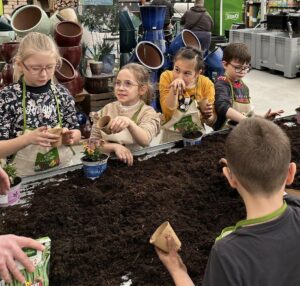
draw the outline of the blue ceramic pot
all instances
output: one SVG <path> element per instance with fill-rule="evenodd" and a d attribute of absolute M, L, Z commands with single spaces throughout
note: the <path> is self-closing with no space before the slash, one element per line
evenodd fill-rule
<path fill-rule="evenodd" d="M 100 177 L 104 172 L 106 170 L 107 166 L 108 155 L 104 155 L 106 156 L 106 158 L 100 161 L 93 162 L 85 160 L 85 157 L 81 158 L 81 159 L 83 166 L 83 170 L 86 177 L 93 180 Z"/>
<path fill-rule="evenodd" d="M 218 48 L 211 52 L 208 52 L 206 56 L 204 57 L 205 69 L 205 75 L 209 77 L 212 81 L 215 81 L 217 77 L 222 76 L 223 76 L 225 71 L 223 65 L 222 60 L 223 56 L 223 52 L 221 48 Z"/>
<path fill-rule="evenodd" d="M 149 31 L 145 31 L 142 39 L 145 41 L 149 41 L 153 43 L 158 46 L 163 53 L 167 52 L 166 51 L 166 46 L 165 42 L 164 31 L 162 30 L 153 30 Z"/>
<path fill-rule="evenodd" d="M 201 45 L 198 38 L 192 31 L 185 29 L 181 32 L 181 33 L 176 36 L 174 40 L 170 43 L 168 50 L 168 53 L 174 56 L 179 49 L 183 47 L 192 47 L 201 51 Z"/>
<path fill-rule="evenodd" d="M 151 30 L 162 30 L 164 26 L 165 15 L 166 11 L 166 7 L 165 5 L 157 6 L 146 5 L 144 6 L 140 6 L 140 12 L 142 24 L 144 31 Z"/>

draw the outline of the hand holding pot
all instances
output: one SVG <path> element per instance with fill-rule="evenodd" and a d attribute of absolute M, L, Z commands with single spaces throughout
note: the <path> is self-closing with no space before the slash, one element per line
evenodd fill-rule
<path fill-rule="evenodd" d="M 81 138 L 81 134 L 80 130 L 76 129 L 69 130 L 68 128 L 63 128 L 62 135 L 62 144 L 67 145 L 72 145 L 76 143 L 78 143 Z"/>
<path fill-rule="evenodd" d="M 58 141 L 59 137 L 58 135 L 47 132 L 47 127 L 45 126 L 41 127 L 40 127 L 32 131 L 28 131 L 23 135 L 25 139 L 28 143 L 28 145 L 30 144 L 34 144 L 39 145 L 43 147 L 50 147 L 51 145 L 51 143 L 55 143 Z"/>

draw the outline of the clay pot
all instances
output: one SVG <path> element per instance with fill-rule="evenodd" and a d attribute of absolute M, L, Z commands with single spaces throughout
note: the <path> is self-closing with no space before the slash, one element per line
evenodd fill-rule
<path fill-rule="evenodd" d="M 82 37 L 83 31 L 82 27 L 77 23 L 70 21 L 62 21 L 56 25 L 54 33 L 54 38 L 58 46 L 63 47 L 67 47 L 78 46 L 80 43 Z"/>
<path fill-rule="evenodd" d="M 47 131 L 52 134 L 60 136 L 57 142 L 53 143 L 51 143 L 51 146 L 54 147 L 60 147 L 62 144 L 62 134 L 63 128 L 59 127 L 55 127 L 53 128 L 49 128 Z"/>
<path fill-rule="evenodd" d="M 60 83 L 64 86 L 69 90 L 70 94 L 74 96 L 74 97 L 78 94 L 82 92 L 84 84 L 84 80 L 83 79 L 78 71 L 75 71 L 75 77 L 73 80 L 65 82 Z"/>
<path fill-rule="evenodd" d="M 64 8 L 59 11 L 59 14 L 64 20 L 69 21 L 75 22 L 78 23 L 78 18 L 76 13 L 74 9 L 72 8 Z"/>
<path fill-rule="evenodd" d="M 39 6 L 35 5 L 24 5 L 13 14 L 11 24 L 13 29 L 19 37 L 23 37 L 30 32 L 34 32 L 32 31 L 48 34 L 50 33 L 50 21 L 46 13 Z"/>
<path fill-rule="evenodd" d="M 80 62 L 82 53 L 82 47 L 80 44 L 79 46 L 67 47 L 58 47 L 61 57 L 67 59 L 73 66 L 75 70 L 78 66 Z"/>
<path fill-rule="evenodd" d="M 0 48 L 0 52 L 2 57 L 7 63 L 11 63 L 13 58 L 16 54 L 18 50 L 19 44 L 19 42 L 5 42 L 4 44 L 3 42 Z"/>
<path fill-rule="evenodd" d="M 14 69 L 13 68 L 13 64 L 11 63 L 7 63 L 3 68 L 2 73 L 3 85 L 5 86 L 10 84 L 13 83 L 13 73 Z"/>
<path fill-rule="evenodd" d="M 111 117 L 109 116 L 104 116 L 100 118 L 99 118 L 96 124 L 98 128 L 99 128 L 104 132 L 107 134 L 111 134 L 112 133 L 110 128 L 109 126 L 111 121 Z"/>
<path fill-rule="evenodd" d="M 55 74 L 55 76 L 59 82 L 67 82 L 73 80 L 75 77 L 75 70 L 73 66 L 67 59 L 63 58 L 62 59 L 62 63 L 60 67 L 56 69 Z"/>
<path fill-rule="evenodd" d="M 94 94 L 100 93 L 107 92 L 109 91 L 108 82 L 108 78 L 90 77 L 85 77 L 85 85 L 84 85 L 87 92 Z"/>
<path fill-rule="evenodd" d="M 92 75 L 101 75 L 102 70 L 103 66 L 103 63 L 100 61 L 96 62 L 92 62 L 88 65 L 90 65 L 90 70 L 91 68 Z"/>

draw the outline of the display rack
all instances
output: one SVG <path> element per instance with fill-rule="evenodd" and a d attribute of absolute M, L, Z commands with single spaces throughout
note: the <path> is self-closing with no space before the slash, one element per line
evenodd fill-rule
<path fill-rule="evenodd" d="M 247 27 L 255 27 L 260 21 L 262 17 L 262 13 L 263 9 L 268 13 L 275 13 L 280 11 L 289 10 L 296 10 L 300 9 L 300 2 L 296 0 L 271 0 L 267 1 L 255 0 L 246 0 L 245 3 L 246 12 L 245 13 L 246 16 L 245 21 Z"/>

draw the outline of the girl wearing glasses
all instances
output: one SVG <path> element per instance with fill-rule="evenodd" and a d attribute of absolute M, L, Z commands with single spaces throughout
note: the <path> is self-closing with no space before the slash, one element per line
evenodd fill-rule
<path fill-rule="evenodd" d="M 57 47 L 51 38 L 41 33 L 32 32 L 27 35 L 21 40 L 19 48 L 14 60 L 14 78 L 16 82 L 3 88 L 0 93 L 1 102 L 0 117 L 0 140 L 12 139 L 7 141 L 0 141 L 0 157 L 5 157 L 15 153 L 14 161 L 19 175 L 21 176 L 34 174 L 34 172 L 43 170 L 67 163 L 70 161 L 73 155 L 70 149 L 63 146 L 59 147 L 52 147 L 53 144 L 58 143 L 60 136 L 52 134 L 48 131 L 48 127 L 56 127 L 62 131 L 62 140 L 64 145 L 71 145 L 79 141 L 81 137 L 77 120 L 74 101 L 68 90 L 61 85 L 52 83 L 52 81 L 56 67 L 61 61 Z"/>
<path fill-rule="evenodd" d="M 133 165 L 133 157 L 130 150 L 135 145 L 144 146 L 148 146 L 153 138 L 159 133 L 160 127 L 160 120 L 159 116 L 153 108 L 146 104 L 150 102 L 151 89 L 149 71 L 144 67 L 135 63 L 131 63 L 122 67 L 116 78 L 114 91 L 117 101 L 108 104 L 93 116 L 93 125 L 91 133 L 91 139 L 99 138 L 103 140 L 103 151 L 109 153 L 114 152 L 121 161 L 129 165 Z M 96 120 L 100 119 L 104 116 L 109 116 L 111 119 L 106 130 L 98 128 Z"/>
<path fill-rule="evenodd" d="M 250 71 L 251 56 L 246 45 L 243 43 L 231 43 L 225 48 L 223 56 L 223 64 L 225 71 L 225 75 L 218 78 L 215 83 L 216 99 L 215 106 L 217 113 L 217 121 L 214 126 L 214 130 L 218 130 L 223 128 L 227 128 L 232 124 L 236 124 L 246 117 L 250 117 L 254 115 L 254 108 L 251 102 L 249 94 L 249 89 L 242 80 L 245 75 Z M 270 108 L 264 117 L 268 119 L 273 119 L 278 115 L 283 114 L 283 110 L 272 112 Z"/>
<path fill-rule="evenodd" d="M 180 126 L 188 121 L 192 121 L 199 126 L 198 127 L 204 131 L 203 123 L 212 126 L 216 119 L 216 115 L 214 109 L 215 92 L 213 83 L 206 77 L 201 74 L 204 68 L 202 53 L 194 48 L 186 47 L 179 50 L 175 56 L 174 61 L 174 66 L 172 71 L 166 71 L 162 73 L 159 84 L 160 102 L 164 117 L 163 128 L 172 131 L 181 131 Z"/>

